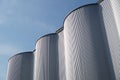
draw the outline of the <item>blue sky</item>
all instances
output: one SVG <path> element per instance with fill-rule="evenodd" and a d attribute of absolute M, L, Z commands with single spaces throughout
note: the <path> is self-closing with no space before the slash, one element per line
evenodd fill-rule
<path fill-rule="evenodd" d="M 34 50 L 36 41 L 39 37 L 48 33 L 50 33 L 54 32 L 63 25 L 63 22 L 65 17 L 69 12 L 78 7 L 85 4 L 96 2 L 98 0 L 0 0 L 0 80 L 5 80 L 6 78 L 6 73 L 7 69 L 8 59 L 15 54 L 21 52 Z"/>

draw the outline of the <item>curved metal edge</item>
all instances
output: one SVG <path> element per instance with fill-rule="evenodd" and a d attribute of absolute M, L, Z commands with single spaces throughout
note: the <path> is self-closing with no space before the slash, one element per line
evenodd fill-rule
<path fill-rule="evenodd" d="M 98 5 L 105 0 L 99 0 L 95 3 L 92 3 L 84 5 L 74 9 L 67 14 L 64 19 L 62 27 L 55 31 L 57 32 L 54 33 L 59 33 L 64 30 L 64 23 L 66 19 L 70 14 L 79 9 L 82 8 L 93 5 Z"/>
<path fill-rule="evenodd" d="M 100 0 L 96 3 L 93 3 L 81 6 L 69 12 L 67 16 L 64 18 L 63 25 L 64 25 L 65 21 L 70 14 L 79 9 L 85 7 L 93 5 L 97 5 L 103 1 L 104 0 Z M 47 34 L 41 37 L 37 40 L 35 45 L 36 45 L 38 41 L 44 37 L 52 35 L 56 35 L 62 31 L 64 30 L 64 26 L 62 27 L 60 28 L 54 33 Z M 27 54 L 33 53 L 32 54 L 34 53 L 36 49 L 35 50 L 26 52 L 23 52 L 16 54 L 8 59 L 8 62 L 14 57 L 18 55 Z"/>
<path fill-rule="evenodd" d="M 33 51 L 35 50 L 31 51 L 21 52 L 14 55 L 8 59 L 8 62 L 13 58 L 19 55 L 28 54 L 33 54 Z"/>
<path fill-rule="evenodd" d="M 58 34 L 65 29 L 63 28 L 65 27 L 62 27 L 58 29 L 58 31 L 57 29 L 55 33 L 59 33 Z"/>
<path fill-rule="evenodd" d="M 44 37 L 51 35 L 57 35 L 62 31 L 64 30 L 64 25 L 65 21 L 70 14 L 79 9 L 85 7 L 93 5 L 98 5 L 98 3 L 90 3 L 92 4 L 87 4 L 74 9 L 75 10 L 70 11 L 66 17 L 64 19 L 63 23 L 63 27 L 62 27 L 55 31 L 57 32 L 53 33 L 47 34 L 39 38 L 38 39 L 38 40 L 37 39 L 35 46 L 37 43 L 37 42 Z"/>
<path fill-rule="evenodd" d="M 57 33 L 49 33 L 51 34 L 47 34 L 37 39 L 36 44 L 34 45 L 36 45 L 38 41 L 45 37 L 52 35 L 57 35 Z"/>
<path fill-rule="evenodd" d="M 98 0 L 97 3 L 99 4 L 105 0 Z"/>
<path fill-rule="evenodd" d="M 93 3 L 85 5 L 84 5 L 74 9 L 75 10 L 70 11 L 66 17 L 65 18 L 63 22 L 64 23 L 67 17 L 73 12 L 81 8 L 86 7 L 92 5 L 98 5 L 98 3 Z M 55 33 L 53 33 L 47 34 L 39 38 L 36 42 L 42 38 L 47 36 L 57 34 L 64 30 L 64 26 L 62 26 L 62 27 L 55 31 Z M 63 25 L 64 25 L 64 24 L 63 23 Z"/>
<path fill-rule="evenodd" d="M 58 31 L 57 29 L 55 33 L 59 33 L 64 30 L 64 27 L 59 28 Z"/>
<path fill-rule="evenodd" d="M 35 48 L 33 51 L 33 54 L 36 50 Z"/>
<path fill-rule="evenodd" d="M 69 15 L 78 10 L 79 9 L 90 6 L 95 5 L 99 5 L 99 3 L 90 3 L 92 4 L 87 4 L 79 7 L 69 12 L 67 16 L 65 18 L 63 22 L 63 27 L 65 22 L 65 21 Z"/>

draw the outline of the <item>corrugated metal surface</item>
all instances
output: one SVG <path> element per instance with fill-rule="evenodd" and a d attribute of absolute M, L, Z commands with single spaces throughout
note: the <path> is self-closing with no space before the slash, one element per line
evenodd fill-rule
<path fill-rule="evenodd" d="M 120 80 L 120 0 L 105 0 L 99 5 L 101 5 L 101 9 L 103 20 L 104 18 L 104 23 L 107 35 L 107 37 L 109 45 L 111 56 L 112 57 L 113 69 L 115 73 L 116 80 Z"/>
<path fill-rule="evenodd" d="M 8 73 L 7 80 L 33 80 L 33 71 L 34 57 L 32 52 L 23 52 L 25 53 L 21 53 L 14 56 L 10 58 L 8 65 Z"/>
<path fill-rule="evenodd" d="M 48 35 L 43 37 L 37 41 L 36 47 L 35 62 L 35 79 L 33 80 L 59 80 L 59 68 L 58 53 L 58 47 L 57 38 L 58 38 L 57 34 L 50 34 L 52 35 Z"/>
<path fill-rule="evenodd" d="M 65 67 L 65 59 L 64 46 L 64 38 L 63 31 L 62 31 L 58 33 L 58 47 L 59 61 L 59 80 L 66 80 Z"/>
<path fill-rule="evenodd" d="M 63 27 L 56 31 L 56 33 L 50 34 L 44 36 L 39 39 L 38 40 L 36 44 L 36 49 L 33 56 L 33 52 L 29 52 L 21 53 L 10 58 L 8 66 L 8 75 L 7 80 L 115 80 L 120 80 L 120 27 L 120 0 L 99 0 L 98 3 L 100 4 L 90 4 L 77 8 L 70 13 L 69 14 L 65 19 L 64 25 L 64 29 Z M 33 78 L 33 74 L 34 72 L 34 79 Z M 33 67 L 34 67 L 34 71 L 33 72 Z M 35 62 L 34 60 L 35 57 Z"/>
<path fill-rule="evenodd" d="M 65 61 L 66 67 L 66 79 L 69 80 L 111 80 L 111 77 L 109 73 L 108 61 L 106 57 L 107 57 L 106 54 L 107 53 L 104 40 L 103 41 L 103 36 L 102 31 L 101 24 L 99 16 L 99 5 L 95 4 L 93 5 L 85 6 L 74 11 L 70 14 L 69 14 L 64 23 L 64 32 L 65 50 Z"/>

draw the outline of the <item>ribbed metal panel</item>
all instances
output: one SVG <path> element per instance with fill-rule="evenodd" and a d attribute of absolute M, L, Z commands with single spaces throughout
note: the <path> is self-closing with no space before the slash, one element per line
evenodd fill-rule
<path fill-rule="evenodd" d="M 58 47 L 59 61 L 59 80 L 66 80 L 65 66 L 65 59 L 64 46 L 64 38 L 63 31 L 62 31 L 58 33 Z"/>
<path fill-rule="evenodd" d="M 8 65 L 8 71 L 7 80 L 120 80 L 120 27 L 120 0 L 97 0 L 99 1 L 95 4 L 84 5 L 84 6 L 77 8 L 70 13 L 65 19 L 63 27 L 57 30 L 55 33 L 46 35 L 37 40 L 36 46 L 36 49 L 33 55 L 33 52 L 26 52 L 18 54 L 10 58 Z"/>
<path fill-rule="evenodd" d="M 59 80 L 59 68 L 58 53 L 58 47 L 57 38 L 58 38 L 57 34 L 51 34 L 46 36 L 45 36 L 38 40 L 36 44 L 36 48 L 35 59 L 35 79 L 33 80 Z"/>
<path fill-rule="evenodd" d="M 108 65 L 107 55 L 106 55 L 107 53 L 105 45 L 104 38 L 103 40 L 104 37 L 102 33 L 102 29 L 101 24 L 99 12 L 99 5 L 95 4 L 91 5 L 85 6 L 81 8 L 79 8 L 77 9 L 67 16 L 67 17 L 64 23 L 64 33 L 65 49 L 65 53 L 66 75 L 66 79 L 69 80 L 112 80 L 110 75 L 109 72 L 109 66 L 111 65 Z"/>
<path fill-rule="evenodd" d="M 10 58 L 8 65 L 8 73 L 7 80 L 33 80 L 33 69 L 34 61 L 34 57 L 32 52 L 23 52 L 25 53 L 21 53 L 14 56 Z"/>
<path fill-rule="evenodd" d="M 101 5 L 101 9 L 102 15 L 104 22 L 105 27 L 107 35 L 108 43 L 109 43 L 110 53 L 112 54 L 110 54 L 112 58 L 113 67 L 114 73 L 115 71 L 115 76 L 116 80 L 120 80 L 120 0 L 105 0 L 99 5 Z"/>

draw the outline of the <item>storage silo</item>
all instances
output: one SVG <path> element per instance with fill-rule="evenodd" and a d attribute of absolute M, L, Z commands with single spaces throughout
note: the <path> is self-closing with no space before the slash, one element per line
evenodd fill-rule
<path fill-rule="evenodd" d="M 102 15 L 101 17 L 104 23 L 105 29 L 107 35 L 108 47 L 110 51 L 110 55 L 112 60 L 111 61 L 112 65 L 113 63 L 113 69 L 116 80 L 120 80 L 120 0 L 105 0 L 99 4 L 101 5 L 100 8 L 101 8 L 100 11 Z"/>
<path fill-rule="evenodd" d="M 103 33 L 103 23 L 100 19 L 100 15 L 101 15 L 99 11 L 100 5 L 96 3 L 97 4 L 89 4 L 78 8 L 72 11 L 66 18 L 64 24 L 64 31 L 65 55 L 66 73 L 66 80 L 113 80 L 111 77 L 110 69 L 112 69 L 108 66 L 112 66 L 107 64 L 109 64 L 108 55 L 109 54 L 106 47 L 107 43 L 105 42 L 104 37 L 105 37 Z"/>
<path fill-rule="evenodd" d="M 20 53 L 15 55 L 9 59 L 8 66 L 7 80 L 33 80 L 33 74 L 34 70 L 33 72 L 34 60 L 34 56 L 33 52 L 22 52 L 24 53 Z"/>
<path fill-rule="evenodd" d="M 58 35 L 58 51 L 59 59 L 58 57 L 59 61 L 59 80 L 66 80 L 66 76 L 65 63 L 65 57 L 64 46 L 65 48 L 64 41 L 64 27 L 61 27 L 61 28 L 56 31 L 56 32 Z"/>
<path fill-rule="evenodd" d="M 59 80 L 59 68 L 58 53 L 58 45 L 57 41 L 58 35 L 55 33 L 51 34 L 49 34 L 44 36 L 39 39 L 38 40 L 36 44 L 35 60 L 35 69 L 34 80 Z"/>

